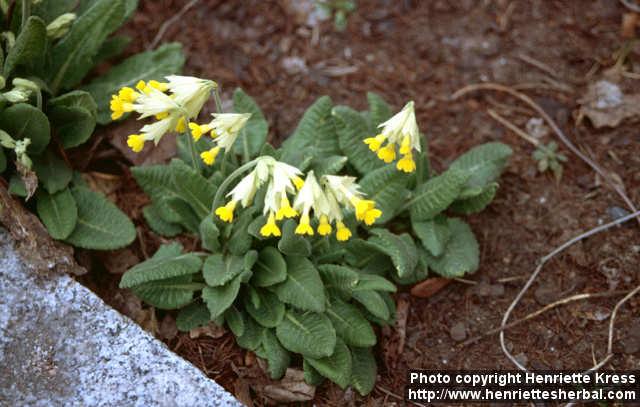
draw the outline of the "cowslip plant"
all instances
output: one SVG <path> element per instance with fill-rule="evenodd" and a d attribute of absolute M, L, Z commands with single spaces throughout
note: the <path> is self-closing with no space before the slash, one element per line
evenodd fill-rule
<path fill-rule="evenodd" d="M 35 209 L 52 237 L 82 248 L 109 250 L 124 246 L 135 239 L 135 230 L 130 220 L 101 194 L 91 191 L 74 170 L 64 150 L 82 145 L 89 140 L 97 124 L 110 123 L 109 98 L 113 90 L 149 77 L 169 74 L 181 69 L 184 59 L 179 44 L 167 44 L 155 50 L 135 55 L 114 66 L 103 75 L 88 82 L 82 81 L 96 65 L 119 55 L 130 41 L 128 37 L 110 35 L 129 18 L 137 6 L 137 0 L 19 0 L 15 1 L 0 1 L 2 40 L 0 49 L 0 171 L 9 181 L 9 191 L 28 200 L 35 195 Z"/>
<path fill-rule="evenodd" d="M 130 289 L 149 304 L 160 309 L 179 309 L 176 320 L 179 330 L 187 331 L 211 322 L 229 327 L 239 345 L 266 360 L 270 377 L 279 379 L 291 363 L 303 367 L 305 380 L 315 386 L 327 378 L 343 388 L 351 386 L 365 396 L 375 385 L 376 365 L 373 349 L 377 341 L 374 327 L 392 324 L 396 315 L 393 294 L 399 284 L 410 284 L 424 279 L 430 271 L 449 278 L 474 272 L 479 266 L 479 246 L 467 222 L 447 214 L 471 214 L 483 210 L 495 196 L 499 176 L 512 150 L 501 143 L 488 143 L 463 154 L 439 175 L 430 168 L 426 145 L 418 127 L 412 101 L 393 116 L 390 107 L 376 94 L 368 94 L 369 110 L 362 113 L 345 106 L 334 106 L 329 97 L 321 97 L 307 110 L 293 134 L 277 149 L 266 143 L 268 124 L 256 103 L 240 89 L 233 94 L 234 113 L 217 112 L 209 124 L 195 124 L 180 103 L 173 107 L 186 121 L 178 130 L 178 156 L 168 164 L 134 167 L 131 172 L 152 201 L 142 212 L 152 231 L 169 238 L 185 232 L 199 236 L 201 251 L 187 251 L 178 243 L 165 244 L 149 259 L 125 272 L 119 286 Z M 145 115 L 141 98 L 176 99 L 170 85 L 177 78 L 170 77 L 149 90 L 143 83 L 138 91 L 126 89 L 113 97 L 115 110 L 124 100 L 130 110 Z M 132 140 L 153 140 L 144 130 L 171 116 L 173 110 L 155 112 Z M 196 78 L 179 79 L 202 84 Z"/>

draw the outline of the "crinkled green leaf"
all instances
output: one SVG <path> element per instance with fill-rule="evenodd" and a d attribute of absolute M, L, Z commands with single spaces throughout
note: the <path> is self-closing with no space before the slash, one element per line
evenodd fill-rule
<path fill-rule="evenodd" d="M 207 257 L 203 266 L 203 277 L 209 286 L 220 286 L 226 284 L 245 270 L 244 265 L 244 258 L 240 256 L 229 255 L 225 256 L 221 254 L 214 254 Z"/>
<path fill-rule="evenodd" d="M 337 335 L 347 344 L 351 346 L 359 346 L 363 347 L 376 345 L 376 336 L 370 324 L 355 306 L 334 297 L 326 311 L 326 314 L 331 321 Z"/>
<path fill-rule="evenodd" d="M 182 276 L 173 277 L 161 280 L 152 281 L 131 287 L 132 291 L 145 302 L 159 309 L 176 309 L 184 306 L 192 301 L 194 292 L 203 288 L 204 284 L 192 282 L 192 275 L 180 275 Z"/>
<path fill-rule="evenodd" d="M 73 196 L 67 188 L 54 194 L 49 194 L 45 192 L 41 192 L 37 194 L 37 208 L 38 214 L 50 235 L 55 239 L 62 240 L 67 238 L 72 232 L 76 225 L 78 217 L 78 210 Z"/>
<path fill-rule="evenodd" d="M 15 43 L 8 53 L 4 63 L 3 76 L 8 79 L 11 74 L 18 68 L 26 69 L 28 73 L 32 75 L 41 71 L 44 64 L 45 51 L 47 44 L 46 26 L 44 21 L 40 18 L 35 16 L 30 16 L 27 20 L 25 25 L 16 38 Z"/>
<path fill-rule="evenodd" d="M 74 187 L 72 192 L 78 208 L 78 221 L 74 230 L 65 241 L 75 246 L 95 250 L 114 250 L 129 245 L 136 238 L 136 232 L 133 224 L 119 208 L 109 201 L 102 194 L 94 192 L 84 187 Z"/>
<path fill-rule="evenodd" d="M 299 353 L 306 357 L 315 358 L 321 358 L 329 356 L 333 354 L 336 344 L 336 332 L 327 316 L 318 313 L 308 312 L 301 312 L 291 309 L 286 312 L 283 322 L 276 327 L 276 335 L 282 345 L 291 352 Z"/>
<path fill-rule="evenodd" d="M 187 332 L 191 330 L 207 324 L 210 320 L 210 314 L 206 305 L 200 302 L 194 302 L 181 309 L 176 316 L 176 326 L 180 331 Z"/>
<path fill-rule="evenodd" d="M 181 233 L 182 229 L 180 225 L 176 223 L 169 222 L 163 219 L 160 212 L 155 204 L 144 206 L 143 211 L 143 215 L 147 223 L 152 230 L 156 233 L 163 236 L 168 237 L 173 237 Z"/>
<path fill-rule="evenodd" d="M 117 29 L 124 20 L 126 10 L 125 5 L 125 0 L 96 0 L 88 10 L 77 18 L 70 30 L 51 50 L 51 65 L 49 70 L 51 87 L 55 94 L 60 89 L 70 88 L 78 84 L 93 67 L 93 60 L 102 44 L 111 33 Z"/>
<path fill-rule="evenodd" d="M 474 147 L 458 158 L 450 165 L 450 169 L 455 169 L 467 172 L 469 175 L 466 186 L 471 188 L 476 187 L 484 188 L 489 184 L 497 180 L 512 153 L 512 149 L 508 146 L 502 143 L 496 142 L 490 142 Z"/>
<path fill-rule="evenodd" d="M 283 282 L 287 277 L 287 268 L 285 260 L 281 253 L 275 248 L 271 246 L 266 246 L 260 253 L 256 263 L 253 269 L 254 273 L 251 282 L 254 286 L 261 287 L 271 286 L 275 284 Z"/>
<path fill-rule="evenodd" d="M 216 252 L 220 249 L 220 245 L 219 238 L 220 232 L 212 216 L 211 215 L 205 217 L 201 223 L 199 229 L 202 246 L 206 249 L 212 252 Z"/>
<path fill-rule="evenodd" d="M 369 106 L 370 117 L 372 122 L 373 126 L 376 127 L 383 122 L 387 120 L 392 116 L 392 112 L 390 106 L 386 102 L 381 96 L 377 94 L 372 92 L 367 92 L 367 99 Z"/>
<path fill-rule="evenodd" d="M 390 316 L 390 313 L 383 298 L 377 291 L 367 290 L 361 290 L 359 291 L 355 291 L 351 294 L 355 300 L 364 306 L 366 310 L 370 312 L 373 315 L 383 320 L 388 320 Z"/>
<path fill-rule="evenodd" d="M 77 90 L 65 94 L 50 100 L 48 104 L 48 115 L 64 148 L 69 148 L 78 146 L 86 142 L 93 133 L 96 125 L 97 106 L 92 96 L 86 92 Z"/>
<path fill-rule="evenodd" d="M 39 181 L 46 190 L 51 194 L 53 194 L 66 188 L 71 181 L 73 175 L 72 171 L 60 157 L 50 149 L 48 149 L 41 155 L 33 158 L 33 169 L 37 176 Z"/>
<path fill-rule="evenodd" d="M 354 270 L 345 266 L 329 264 L 326 264 L 317 266 L 324 284 L 325 288 L 339 294 L 342 299 L 347 300 L 350 298 L 353 290 L 357 285 L 359 278 L 359 274 Z"/>
<path fill-rule="evenodd" d="M 470 176 L 465 170 L 450 169 L 439 175 L 432 178 L 425 183 L 417 187 L 408 204 L 410 211 L 412 221 L 422 221 L 431 219 L 448 208 L 451 204 L 459 195 Z"/>
<path fill-rule="evenodd" d="M 379 160 L 363 141 L 366 138 L 370 136 L 366 120 L 360 113 L 346 106 L 337 106 L 332 109 L 332 116 L 334 117 L 338 134 L 340 148 L 349 159 L 349 163 L 362 174 L 366 174 L 385 165 L 383 161 Z"/>
<path fill-rule="evenodd" d="M 377 228 L 370 231 L 373 236 L 369 238 L 368 243 L 382 253 L 386 254 L 390 257 L 397 272 L 400 277 L 406 276 L 413 272 L 418 262 L 416 247 L 411 237 L 407 234 L 396 235 L 385 229 Z"/>
<path fill-rule="evenodd" d="M 231 306 L 224 314 L 225 321 L 230 329 L 237 338 L 243 335 L 245 330 L 245 320 L 242 313 L 234 306 Z"/>
<path fill-rule="evenodd" d="M 256 289 L 254 291 L 258 297 L 260 303 L 256 306 L 247 295 L 244 299 L 245 310 L 261 325 L 268 328 L 275 328 L 283 319 L 285 311 L 284 303 L 279 300 L 276 295 L 268 291 L 261 289 Z"/>
<path fill-rule="evenodd" d="M 321 374 L 340 386 L 343 390 L 351 383 L 352 367 L 351 353 L 348 348 L 342 340 L 339 337 L 336 342 L 334 353 L 330 356 L 316 359 L 311 357 L 305 357 L 309 364 Z"/>
<path fill-rule="evenodd" d="M 461 220 L 456 218 L 450 218 L 448 222 L 451 235 L 451 238 L 446 246 L 443 254 L 439 257 L 428 256 L 427 259 L 429 266 L 432 270 L 444 277 L 461 277 L 465 274 L 475 272 L 479 266 L 479 247 L 475 237 L 471 229 L 468 224 Z"/>
<path fill-rule="evenodd" d="M 352 365 L 352 370 L 351 385 L 360 395 L 365 396 L 372 391 L 375 384 L 377 373 L 377 368 L 375 358 L 370 347 L 364 348 L 351 347 Z"/>
<path fill-rule="evenodd" d="M 76 0 L 42 0 L 32 5 L 32 15 L 38 16 L 44 20 L 45 24 L 48 24 L 61 15 L 68 12 L 71 12 L 76 4 Z"/>
<path fill-rule="evenodd" d="M 262 344 L 263 345 L 268 363 L 268 369 L 271 379 L 277 380 L 281 378 L 285 373 L 291 362 L 291 358 L 289 353 L 281 344 L 275 334 L 273 329 L 267 329 L 263 331 Z"/>
<path fill-rule="evenodd" d="M 367 173 L 359 182 L 362 190 L 368 198 L 376 202 L 376 206 L 382 211 L 382 215 L 376 220 L 376 224 L 381 224 L 391 219 L 400 209 L 405 202 L 408 194 L 406 187 L 408 178 L 403 172 L 397 170 L 394 164 L 390 164 Z"/>
<path fill-rule="evenodd" d="M 358 279 L 357 283 L 353 289 L 356 290 L 372 290 L 379 291 L 396 292 L 397 290 L 396 286 L 392 282 L 381 276 L 373 274 L 360 273 Z"/>
<path fill-rule="evenodd" d="M 178 159 L 173 159 L 170 164 L 173 182 L 175 189 L 183 200 L 189 204 L 197 215 L 202 219 L 211 213 L 211 207 L 217 188 L 196 170 Z"/>
<path fill-rule="evenodd" d="M 311 246 L 308 240 L 304 237 L 295 233 L 296 223 L 293 219 L 286 220 L 282 226 L 282 236 L 277 245 L 279 250 L 284 254 L 292 256 L 309 256 L 311 253 Z"/>
<path fill-rule="evenodd" d="M 303 310 L 307 310 L 317 312 L 323 312 L 325 308 L 325 296 L 324 287 L 317 271 L 313 264 L 307 258 L 296 256 L 289 256 L 286 258 L 287 270 L 287 278 L 284 282 L 268 287 L 279 296 L 277 297 L 282 301 Z"/>
<path fill-rule="evenodd" d="M 425 248 L 434 256 L 439 256 L 443 253 L 444 249 L 450 238 L 450 231 L 449 231 L 447 218 L 443 215 L 440 215 L 430 220 L 419 222 L 412 222 L 412 226 L 415 234 L 420 240 Z"/>
<path fill-rule="evenodd" d="M 251 247 L 253 240 L 252 236 L 247 231 L 249 226 L 253 219 L 254 208 L 248 208 L 239 215 L 237 220 L 233 221 L 231 234 L 227 241 L 227 247 L 230 253 L 237 255 L 244 255 Z"/>
<path fill-rule="evenodd" d="M 498 184 L 494 182 L 487 185 L 479 195 L 464 199 L 454 201 L 451 206 L 451 210 L 456 213 L 467 215 L 480 212 L 486 208 L 494 199 L 498 189 Z"/>
<path fill-rule="evenodd" d="M 111 120 L 109 105 L 111 95 L 115 93 L 121 88 L 126 86 L 133 87 L 139 80 L 161 80 L 168 75 L 180 73 L 184 64 L 185 58 L 180 43 L 171 43 L 162 45 L 155 50 L 140 53 L 126 59 L 103 75 L 97 78 L 82 88 L 92 94 L 98 105 L 98 124 L 108 124 Z"/>
<path fill-rule="evenodd" d="M 19 140 L 29 138 L 31 142 L 27 149 L 28 153 L 38 154 L 44 151 L 50 140 L 50 125 L 47 116 L 39 109 L 31 105 L 24 103 L 20 103 L 11 106 L 3 110 L 0 114 L 0 128 L 5 131 L 15 140 Z"/>
<path fill-rule="evenodd" d="M 303 373 L 304 381 L 309 384 L 313 386 L 319 386 L 325 381 L 325 377 L 320 374 L 316 369 L 312 367 L 306 359 L 303 359 Z"/>
<path fill-rule="evenodd" d="M 231 306 L 238 295 L 241 283 L 241 276 L 238 276 L 224 286 L 210 287 L 205 287 L 202 291 L 202 300 L 206 303 L 211 315 L 212 319 L 218 318 L 221 315 Z"/>
<path fill-rule="evenodd" d="M 172 255 L 161 256 L 152 258 L 136 265 L 125 273 L 122 278 L 119 285 L 122 288 L 131 288 L 145 283 L 164 280 L 175 277 L 188 275 L 192 275 L 199 272 L 202 266 L 202 262 L 196 254 L 190 253 L 176 255 L 172 253 Z"/>
<path fill-rule="evenodd" d="M 240 347 L 253 351 L 255 351 L 261 345 L 262 339 L 262 333 L 265 329 L 246 314 L 240 314 L 243 315 L 244 327 L 244 333 L 241 335 L 236 337 L 237 342 Z"/>

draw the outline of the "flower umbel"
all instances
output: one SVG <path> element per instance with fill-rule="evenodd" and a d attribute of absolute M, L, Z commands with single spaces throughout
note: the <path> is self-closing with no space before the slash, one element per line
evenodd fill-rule
<path fill-rule="evenodd" d="M 415 171 L 416 167 L 413 157 L 412 150 L 421 151 L 420 140 L 420 135 L 415 116 L 414 107 L 414 102 L 410 100 L 401 111 L 377 127 L 382 128 L 380 134 L 365 139 L 364 143 L 368 145 L 370 150 L 377 153 L 378 158 L 382 160 L 386 163 L 390 163 L 396 159 L 396 146 L 398 147 L 398 151 L 402 158 L 397 162 L 396 167 L 400 170 L 408 173 Z M 387 145 L 383 146 L 386 141 Z"/>

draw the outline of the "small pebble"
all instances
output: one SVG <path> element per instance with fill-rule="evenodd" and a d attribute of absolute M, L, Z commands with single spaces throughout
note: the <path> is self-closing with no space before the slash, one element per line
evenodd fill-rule
<path fill-rule="evenodd" d="M 450 335 L 452 339 L 458 342 L 465 340 L 467 336 L 466 333 L 466 327 L 464 323 L 460 322 L 458 322 L 453 325 L 450 329 Z"/>
<path fill-rule="evenodd" d="M 614 221 L 630 214 L 626 209 L 617 206 L 614 206 L 607 208 L 607 213 L 612 219 Z"/>

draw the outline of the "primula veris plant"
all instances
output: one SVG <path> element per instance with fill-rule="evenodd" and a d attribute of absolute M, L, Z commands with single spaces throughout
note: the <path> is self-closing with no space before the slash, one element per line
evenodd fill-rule
<path fill-rule="evenodd" d="M 235 336 L 239 345 L 266 360 L 270 377 L 281 378 L 292 363 L 302 367 L 306 381 L 317 386 L 326 377 L 343 388 L 351 386 L 364 396 L 375 385 L 376 365 L 373 349 L 377 341 L 374 327 L 393 324 L 396 306 L 392 295 L 398 284 L 411 284 L 424 279 L 430 272 L 447 277 L 459 277 L 479 267 L 479 246 L 469 225 L 451 213 L 464 215 L 479 212 L 491 202 L 497 192 L 497 181 L 512 151 L 501 143 L 488 143 L 463 154 L 439 175 L 430 168 L 424 137 L 420 134 L 412 101 L 395 114 L 378 95 L 368 94 L 370 109 L 362 113 L 345 106 L 334 106 L 330 98 L 322 96 L 307 110 L 294 133 L 277 150 L 266 142 L 269 127 L 257 104 L 240 89 L 233 94 L 234 113 L 217 112 L 206 125 L 192 121 L 197 115 L 171 97 L 170 82 L 175 79 L 168 77 L 147 93 L 159 107 L 167 94 L 176 104 L 165 104 L 166 110 L 149 110 L 143 129 L 179 113 L 166 130 L 178 133 L 178 157 L 166 165 L 134 167 L 131 172 L 152 200 L 142 211 L 152 231 L 169 238 L 185 232 L 199 236 L 201 251 L 188 252 L 178 243 L 165 244 L 149 259 L 124 273 L 120 287 L 129 288 L 150 305 L 163 309 L 178 309 L 177 327 L 185 332 L 211 322 L 226 326 Z M 113 96 L 114 115 L 118 116 L 121 102 L 132 103 L 125 108 L 145 115 L 141 100 L 148 84 L 140 84 L 138 91 L 124 90 Z M 209 90 L 217 100 L 218 87 L 214 84 Z M 133 151 L 139 150 L 138 143 L 129 143 Z M 173 127 L 184 117 L 185 125 Z M 143 135 L 143 142 L 157 139 Z M 139 93 L 129 102 L 131 92 Z"/>
<path fill-rule="evenodd" d="M 109 96 L 120 87 L 153 77 L 175 73 L 181 69 L 184 59 L 179 44 L 171 44 L 127 58 L 107 71 L 105 75 L 86 81 L 86 77 L 96 65 L 119 55 L 129 42 L 128 37 L 110 35 L 129 18 L 137 6 L 137 0 L 94 0 L 90 1 L 46 0 L 20 0 L 16 1 L 0 1 L 0 6 L 3 42 L 0 52 L 0 173 L 9 180 L 9 191 L 28 200 L 35 195 L 35 209 L 52 237 L 83 248 L 108 250 L 125 246 L 135 239 L 135 229 L 130 220 L 101 194 L 91 191 L 70 163 L 64 150 L 80 146 L 89 140 L 97 124 L 107 124 L 111 122 Z M 181 84 L 174 84 L 179 95 L 187 92 Z M 199 112 L 200 106 L 187 107 Z M 123 107 L 121 115 L 127 112 Z"/>

